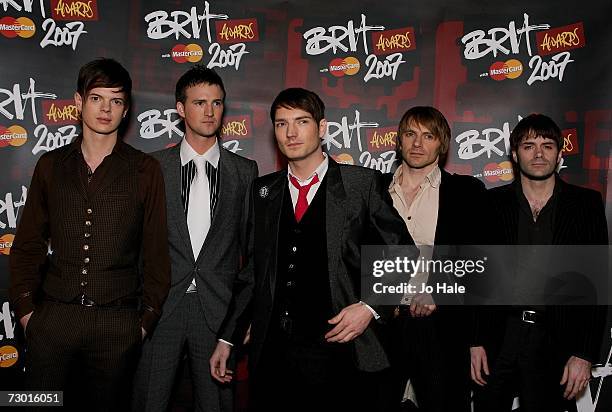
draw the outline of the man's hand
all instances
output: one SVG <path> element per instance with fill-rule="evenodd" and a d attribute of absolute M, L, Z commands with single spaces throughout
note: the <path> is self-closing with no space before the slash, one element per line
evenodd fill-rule
<path fill-rule="evenodd" d="M 327 342 L 332 342 L 347 343 L 361 335 L 366 328 L 373 317 L 372 313 L 363 303 L 356 303 L 346 307 L 340 311 L 340 313 L 328 321 L 328 323 L 336 326 L 325 335 Z"/>
<path fill-rule="evenodd" d="M 486 351 L 481 345 L 476 347 L 470 347 L 471 363 L 471 377 L 473 381 L 477 384 L 481 386 L 485 386 L 487 382 L 485 381 L 483 376 L 481 372 L 484 371 L 484 375 L 489 375 L 489 371 L 487 358 Z"/>
<path fill-rule="evenodd" d="M 566 385 L 563 397 L 570 400 L 576 397 L 577 394 L 585 389 L 591 376 L 591 364 L 590 362 L 575 356 L 571 356 L 568 360 L 564 368 L 563 375 L 560 384 L 562 385 Z"/>
<path fill-rule="evenodd" d="M 410 312 L 412 317 L 426 317 L 432 314 L 436 309 L 436 305 L 434 304 L 432 296 L 429 294 L 418 294 L 413 297 L 410 306 Z"/>
<path fill-rule="evenodd" d="M 212 377 L 216 380 L 221 383 L 227 383 L 231 382 L 232 378 L 233 371 L 226 369 L 228 360 L 231 352 L 231 346 L 224 342 L 219 341 L 209 361 L 210 369 Z"/>
<path fill-rule="evenodd" d="M 29 313 L 20 318 L 20 322 L 25 334 L 26 328 L 27 330 L 27 325 L 33 313 L 33 311 Z"/>

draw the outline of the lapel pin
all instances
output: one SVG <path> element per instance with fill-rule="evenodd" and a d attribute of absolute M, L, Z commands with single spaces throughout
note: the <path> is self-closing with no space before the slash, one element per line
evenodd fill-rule
<path fill-rule="evenodd" d="M 259 190 L 259 194 L 261 198 L 264 198 L 268 196 L 269 192 L 269 190 L 267 186 L 262 186 Z"/>

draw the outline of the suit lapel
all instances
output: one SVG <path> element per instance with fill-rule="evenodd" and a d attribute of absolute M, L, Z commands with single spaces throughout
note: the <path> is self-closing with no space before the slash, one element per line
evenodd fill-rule
<path fill-rule="evenodd" d="M 278 177 L 267 186 L 262 186 L 255 195 L 261 198 L 266 217 L 263 223 L 265 231 L 265 235 L 261 239 L 271 239 L 273 247 L 269 250 L 272 255 L 263 260 L 268 266 L 264 273 L 268 273 L 270 280 L 270 292 L 272 297 L 274 295 L 277 272 L 278 243 L 280 222 L 283 204 L 283 200 L 285 197 L 285 191 L 288 190 L 287 175 L 286 171 L 278 174 Z"/>
<path fill-rule="evenodd" d="M 224 224 L 224 218 L 228 214 L 218 212 L 221 210 L 227 210 L 236 206 L 231 204 L 231 194 L 235 192 L 236 188 L 236 180 L 231 176 L 239 176 L 235 166 L 232 162 L 231 158 L 224 149 L 220 146 L 220 156 L 218 166 L 217 176 L 219 180 L 218 184 L 217 203 L 211 221 L 212 222 L 203 245 L 197 258 L 200 259 L 203 254 L 208 248 L 213 239 L 219 231 L 223 230 Z"/>
<path fill-rule="evenodd" d="M 442 169 L 440 169 L 441 173 L 441 179 L 439 191 L 438 211 L 434 239 L 434 245 L 441 244 L 447 244 L 448 235 L 446 231 L 449 229 L 449 219 L 447 219 L 449 211 L 448 199 L 452 199 L 452 194 L 448 192 L 453 188 L 449 181 L 451 177 L 449 173 Z"/>
<path fill-rule="evenodd" d="M 567 244 L 567 230 L 574 226 L 570 222 L 575 214 L 571 211 L 575 209 L 576 199 L 569 191 L 566 185 L 561 179 L 557 178 L 555 183 L 560 185 L 558 195 L 555 206 L 553 221 L 553 237 L 552 244 Z"/>
<path fill-rule="evenodd" d="M 326 177 L 327 181 L 326 204 L 326 228 L 328 255 L 328 270 L 330 277 L 330 283 L 332 294 L 336 287 L 333 283 L 336 278 L 333 274 L 337 273 L 337 264 L 340 260 L 344 233 L 343 229 L 346 217 L 346 209 L 345 207 L 346 195 L 339 166 L 333 159 L 329 158 L 329 164 Z"/>
<path fill-rule="evenodd" d="M 168 207 L 169 211 L 176 211 L 174 222 L 186 249 L 188 250 L 190 255 L 193 255 L 191 243 L 187 223 L 187 219 L 181 196 L 182 181 L 181 180 L 181 172 L 180 143 L 171 148 L 168 154 L 166 169 L 166 177 L 167 181 L 166 188 L 166 192 Z"/>

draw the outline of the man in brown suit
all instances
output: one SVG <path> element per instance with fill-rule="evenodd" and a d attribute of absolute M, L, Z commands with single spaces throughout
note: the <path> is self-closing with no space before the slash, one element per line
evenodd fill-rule
<path fill-rule="evenodd" d="M 29 390 L 63 390 L 65 405 L 82 410 L 123 410 L 129 407 L 130 383 L 142 340 L 154 327 L 169 289 L 169 262 L 167 242 L 165 198 L 163 179 L 158 161 L 119 140 L 118 130 L 129 109 L 131 94 L 131 80 L 127 71 L 115 60 L 98 59 L 84 65 L 79 73 L 75 103 L 82 118 L 82 134 L 75 142 L 43 155 L 36 165 L 24 210 L 10 257 L 11 282 L 9 294 L 17 317 L 27 336 L 26 383 Z M 86 405 L 75 405 L 76 394 L 68 383 L 76 365 L 83 371 L 79 378 L 84 384 Z"/>

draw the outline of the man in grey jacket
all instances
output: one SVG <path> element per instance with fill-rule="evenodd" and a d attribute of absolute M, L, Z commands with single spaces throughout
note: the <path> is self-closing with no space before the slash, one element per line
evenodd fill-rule
<path fill-rule="evenodd" d="M 153 154 L 161 164 L 166 186 L 168 217 L 168 234 L 172 271 L 172 284 L 157 330 L 145 343 L 136 378 L 134 393 L 134 410 L 163 411 L 167 409 L 176 373 L 185 347 L 193 379 L 194 403 L 196 411 L 232 411 L 232 395 L 230 387 L 214 381 L 211 376 L 208 361 L 216 346 L 219 331 L 226 317 L 246 246 L 245 230 L 247 214 L 244 207 L 252 181 L 258 176 L 258 170 L 255 162 L 234 154 L 220 146 L 218 136 L 224 109 L 225 90 L 222 80 L 214 71 L 198 65 L 191 68 L 178 81 L 176 87 L 176 107 L 185 124 L 185 136 L 179 145 Z"/>

